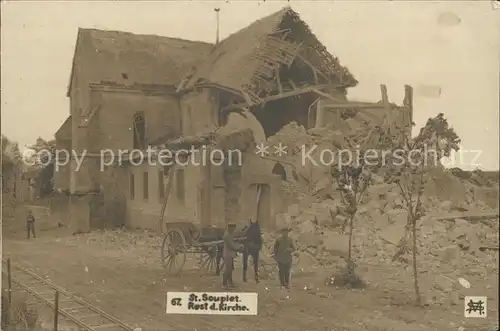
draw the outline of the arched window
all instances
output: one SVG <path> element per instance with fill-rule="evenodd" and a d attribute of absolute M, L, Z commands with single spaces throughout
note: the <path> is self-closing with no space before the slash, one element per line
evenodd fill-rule
<path fill-rule="evenodd" d="M 280 163 L 276 163 L 272 170 L 272 172 L 274 175 L 278 175 L 282 178 L 280 179 L 285 181 L 287 178 L 285 169 Z"/>
<path fill-rule="evenodd" d="M 133 124 L 133 130 L 134 128 L 133 137 L 134 137 L 133 142 L 133 148 L 136 149 L 145 149 L 146 147 L 146 126 L 144 114 L 143 112 L 139 112 L 134 115 Z"/>

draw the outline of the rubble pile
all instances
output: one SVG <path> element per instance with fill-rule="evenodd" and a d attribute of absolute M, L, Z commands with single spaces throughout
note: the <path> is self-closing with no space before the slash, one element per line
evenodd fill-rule
<path fill-rule="evenodd" d="M 296 122 L 292 122 L 281 129 L 276 135 L 270 137 L 267 142 L 269 146 L 286 146 L 286 155 L 277 156 L 278 159 L 282 159 L 284 164 L 292 164 L 295 172 L 297 173 L 297 177 L 296 181 L 302 186 L 308 186 L 313 187 L 325 177 L 325 175 L 330 173 L 330 167 L 328 164 L 331 158 L 330 153 L 324 153 L 323 159 L 321 159 L 322 151 L 326 150 L 334 152 L 342 148 L 344 144 L 344 137 L 341 132 L 324 129 L 314 129 L 307 131 L 303 126 L 299 126 Z M 304 160 L 303 155 L 310 155 L 311 161 L 307 158 Z"/>
<path fill-rule="evenodd" d="M 425 215 L 418 223 L 419 239 L 418 247 L 420 271 L 431 279 L 428 293 L 433 293 L 435 302 L 458 302 L 461 292 L 456 290 L 457 278 L 469 279 L 498 273 L 498 247 L 499 243 L 498 232 L 498 184 L 493 183 L 490 175 L 486 187 L 478 186 L 479 178 L 486 177 L 476 172 L 475 181 L 457 176 L 456 172 L 437 167 L 430 172 L 422 199 Z M 330 186 L 332 194 L 317 196 L 319 180 L 314 185 L 292 180 L 285 184 L 288 196 L 294 189 L 298 196 L 294 203 L 288 205 L 286 212 L 277 215 L 277 227 L 287 226 L 291 227 L 291 237 L 297 242 L 296 267 L 301 270 L 333 266 L 340 267 L 346 263 L 349 237 L 340 230 L 346 223 L 345 232 L 349 231 L 348 216 L 339 196 L 335 194 L 335 186 L 331 181 L 323 186 Z M 392 261 L 400 240 L 406 233 L 407 212 L 396 185 L 385 184 L 381 174 L 374 174 L 371 185 L 355 216 L 353 236 L 353 258 L 360 265 L 393 267 L 400 262 Z M 324 144 L 336 134 L 317 136 L 292 123 L 270 140 L 292 145 L 303 144 Z M 491 217 L 473 220 L 461 214 L 491 213 Z M 443 214 L 453 215 L 444 219 L 435 216 Z M 329 148 L 338 148 L 334 141 Z M 303 173 L 312 171 L 306 168 Z"/>

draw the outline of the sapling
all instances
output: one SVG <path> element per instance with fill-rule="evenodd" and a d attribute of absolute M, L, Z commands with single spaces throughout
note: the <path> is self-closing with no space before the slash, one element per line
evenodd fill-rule
<path fill-rule="evenodd" d="M 347 216 L 341 228 L 342 232 L 344 232 L 348 222 L 349 223 L 348 244 L 347 271 L 341 282 L 348 285 L 357 286 L 361 284 L 361 280 L 355 275 L 355 264 L 352 257 L 353 235 L 353 226 L 355 217 L 358 210 L 358 205 L 360 204 L 371 181 L 371 173 L 366 165 L 362 162 L 352 162 L 346 166 L 341 165 L 332 168 L 332 175 L 335 180 L 342 199 L 343 209 Z"/>
<path fill-rule="evenodd" d="M 384 160 L 387 170 L 385 177 L 386 182 L 396 184 L 407 211 L 407 221 L 405 227 L 405 232 L 398 244 L 398 248 L 392 260 L 405 261 L 405 257 L 411 250 L 415 294 L 417 306 L 421 304 L 421 296 L 419 288 L 417 261 L 417 245 L 418 239 L 417 224 L 425 212 L 422 202 L 423 195 L 429 168 L 439 164 L 442 158 L 450 156 L 452 150 L 458 151 L 460 140 L 454 131 L 448 124 L 441 113 L 434 118 L 430 118 L 415 138 L 409 139 L 402 134 L 397 137 L 392 137 L 393 144 L 392 153 L 386 155 Z M 434 155 L 434 160 L 429 160 L 430 155 Z M 411 240 L 411 249 L 409 248 Z"/>

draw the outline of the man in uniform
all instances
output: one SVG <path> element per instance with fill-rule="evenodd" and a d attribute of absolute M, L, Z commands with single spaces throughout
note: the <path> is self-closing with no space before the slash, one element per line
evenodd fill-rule
<path fill-rule="evenodd" d="M 27 224 L 27 239 L 30 239 L 30 234 L 32 234 L 34 239 L 35 237 L 35 218 L 33 215 L 31 209 L 29 212 L 28 210 L 28 215 L 26 220 Z"/>
<path fill-rule="evenodd" d="M 228 223 L 226 232 L 223 237 L 224 246 L 223 253 L 224 264 L 223 279 L 223 288 L 227 289 L 235 287 L 232 278 L 232 273 L 234 269 L 234 259 L 238 251 L 243 251 L 243 245 L 238 244 L 234 240 L 234 233 L 236 226 L 234 223 Z"/>
<path fill-rule="evenodd" d="M 289 289 L 290 283 L 290 274 L 293 257 L 293 254 L 295 250 L 294 244 L 292 240 L 289 236 L 289 227 L 284 227 L 281 231 L 281 236 L 276 239 L 274 246 L 273 255 L 278 265 L 279 273 L 279 278 L 281 287 L 283 288 Z"/>

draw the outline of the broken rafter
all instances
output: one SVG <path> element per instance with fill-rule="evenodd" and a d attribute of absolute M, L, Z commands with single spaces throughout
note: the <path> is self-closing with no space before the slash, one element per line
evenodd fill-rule
<path fill-rule="evenodd" d="M 314 90 L 318 90 L 323 88 L 332 87 L 332 84 L 321 84 L 323 85 L 318 85 L 306 87 L 287 92 L 280 93 L 276 95 L 273 95 L 262 98 L 257 102 L 255 102 L 251 105 L 253 106 L 281 99 L 300 95 L 302 94 L 314 92 Z M 244 103 L 234 104 L 224 108 L 223 111 L 226 111 L 232 109 L 238 109 L 248 107 L 248 104 Z M 333 86 L 338 88 L 339 86 Z"/>
<path fill-rule="evenodd" d="M 242 90 L 241 92 L 247 104 L 247 105 L 251 105 L 253 103 L 249 96 L 246 92 Z"/>
<path fill-rule="evenodd" d="M 338 103 L 326 104 L 323 106 L 327 108 L 338 109 L 354 108 L 365 109 L 384 109 L 384 105 L 378 103 L 358 102 L 347 102 L 343 103 Z"/>
<path fill-rule="evenodd" d="M 318 75 L 319 75 L 325 79 L 328 82 L 332 81 L 328 78 L 328 76 L 324 74 L 310 62 L 301 55 L 298 52 L 297 57 L 299 59 L 311 69 L 313 73 L 316 83 L 318 83 Z"/>
<path fill-rule="evenodd" d="M 247 106 L 251 106 L 252 105 L 261 103 L 261 99 L 259 96 L 252 92 L 252 90 L 247 86 L 242 86 L 242 88 L 240 90 L 247 104 Z"/>
<path fill-rule="evenodd" d="M 313 92 L 314 92 L 322 96 L 335 102 L 342 102 L 342 100 L 336 98 L 326 93 L 319 90 L 320 89 L 313 88 Z"/>
<path fill-rule="evenodd" d="M 500 217 L 498 211 L 489 212 L 477 211 L 468 211 L 466 212 L 448 213 L 429 215 L 434 219 L 441 221 L 448 221 L 456 219 L 464 219 L 470 221 L 484 220 L 491 219 L 496 219 Z"/>
<path fill-rule="evenodd" d="M 280 79 L 280 73 L 279 75 L 280 68 L 279 63 L 276 67 L 275 72 L 277 84 L 279 92 L 279 93 L 283 93 L 281 92 L 283 91 Z"/>

